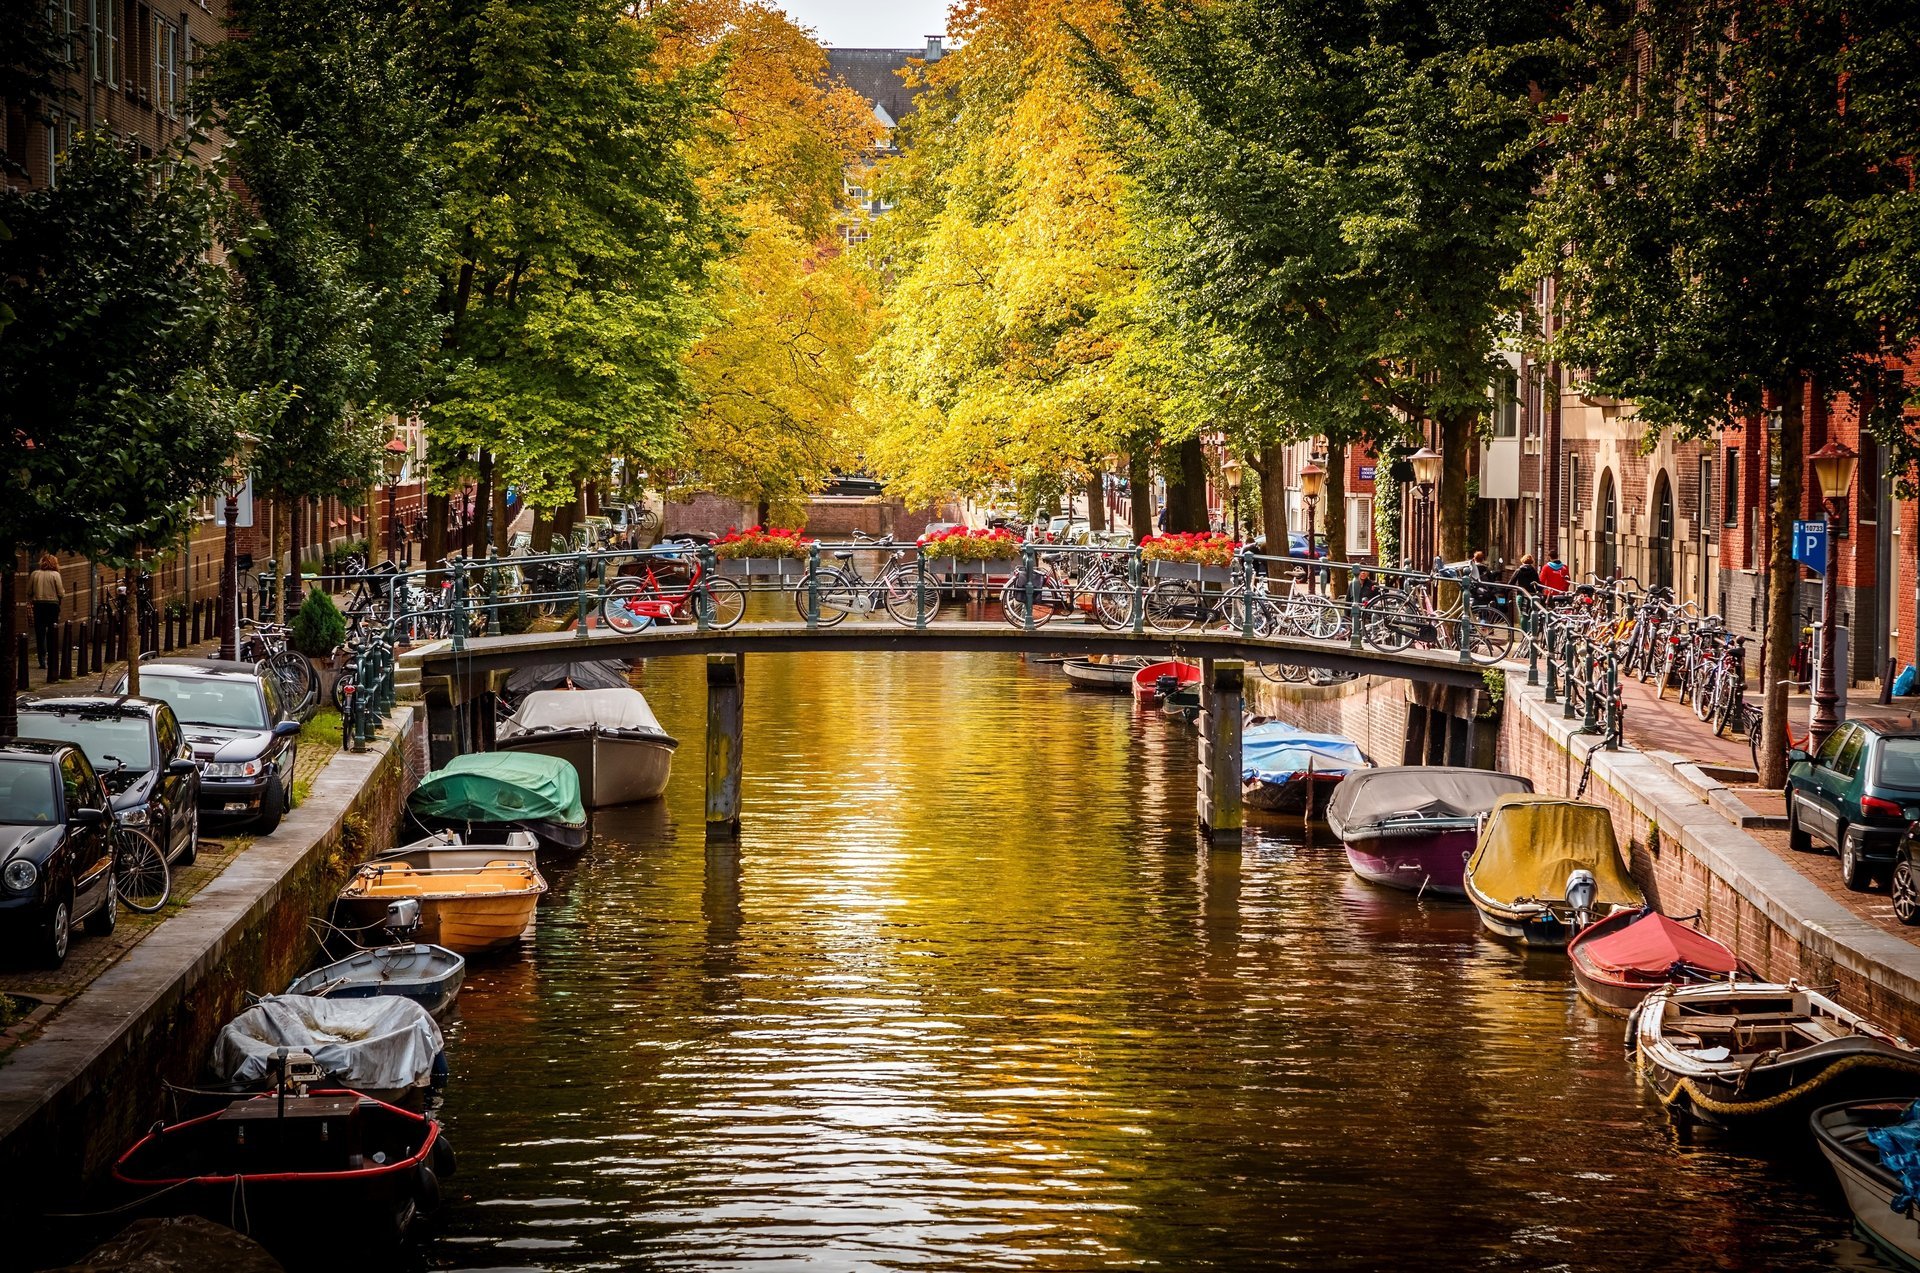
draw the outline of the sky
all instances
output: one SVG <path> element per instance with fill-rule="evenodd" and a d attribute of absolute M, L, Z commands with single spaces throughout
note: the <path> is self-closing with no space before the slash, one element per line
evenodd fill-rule
<path fill-rule="evenodd" d="M 945 34 L 948 0 L 774 0 L 796 22 L 814 29 L 819 41 L 841 48 L 922 48 L 927 34 Z"/>

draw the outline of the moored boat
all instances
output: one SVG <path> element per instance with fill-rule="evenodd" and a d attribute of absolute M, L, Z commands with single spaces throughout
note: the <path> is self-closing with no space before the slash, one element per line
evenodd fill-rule
<path fill-rule="evenodd" d="M 464 981 L 465 959 L 460 954 L 441 946 L 424 943 L 411 943 L 366 949 L 303 974 L 291 983 L 286 995 L 311 995 L 338 1000 L 392 995 L 411 1000 L 433 1015 L 438 1015 L 453 1003 Z"/>
<path fill-rule="evenodd" d="M 1597 805 L 1525 794 L 1501 795 L 1488 815 L 1462 876 L 1465 892 L 1489 932 L 1531 946 L 1562 948 L 1579 929 L 1620 909 L 1640 909 L 1646 902 L 1622 855 L 1607 810 Z"/>
<path fill-rule="evenodd" d="M 1619 911 L 1582 929 L 1567 944 L 1577 989 L 1594 1005 L 1614 1016 L 1628 1017 L 1650 991 L 1664 985 L 1721 981 L 1746 972 L 1729 947 L 1648 907 L 1638 911 Z"/>
<path fill-rule="evenodd" d="M 209 1063 L 216 1082 L 234 1091 L 267 1090 L 280 1079 L 287 1054 L 305 1053 L 327 1083 L 401 1105 L 422 1102 L 428 1089 L 440 1086 L 446 1075 L 443 1035 L 425 1007 L 404 997 L 340 999 L 294 994 L 265 998 L 247 1008 L 220 1030 Z"/>
<path fill-rule="evenodd" d="M 1115 657 L 1103 659 L 1097 657 L 1090 659 L 1066 659 L 1061 664 L 1061 669 L 1075 687 L 1121 693 L 1127 692 L 1131 686 L 1135 672 L 1148 665 L 1152 660 L 1136 657 Z"/>
<path fill-rule="evenodd" d="M 1532 785 L 1526 778 L 1482 769 L 1434 766 L 1394 766 L 1353 772 L 1338 786 L 1325 812 L 1329 828 L 1343 843 L 1351 870 L 1369 882 L 1417 892 L 1464 897 L 1464 864 L 1474 848 L 1481 819 L 1502 795 L 1531 793 Z"/>
<path fill-rule="evenodd" d="M 336 905 L 336 924 L 343 929 L 369 931 L 385 924 L 395 903 L 416 902 L 420 910 L 416 938 L 467 956 L 506 947 L 518 941 L 533 919 L 538 899 L 549 887 L 537 868 L 524 860 L 502 858 L 474 866 L 419 867 L 404 861 L 380 859 L 360 865 L 340 893 Z"/>
<path fill-rule="evenodd" d="M 512 716 L 498 725 L 495 744 L 499 751 L 553 756 L 571 764 L 578 774 L 586 805 L 598 808 L 658 798 L 665 791 L 677 742 L 663 730 L 642 693 L 628 686 L 603 689 L 549 689 L 530 692 Z"/>
<path fill-rule="evenodd" d="M 1914 1205 L 1920 1192 L 1920 1124 L 1912 1101 L 1882 1099 L 1832 1104 L 1813 1111 L 1810 1122 L 1816 1143 L 1833 1169 L 1857 1225 L 1879 1248 L 1909 1267 L 1920 1269 L 1920 1212 Z"/>
<path fill-rule="evenodd" d="M 579 774 L 571 764 L 557 757 L 512 752 L 461 755 L 426 776 L 408 799 L 409 813 L 424 830 L 455 829 L 482 843 L 518 829 L 532 833 L 543 847 L 576 852 L 588 844 L 589 828 L 581 795 Z"/>
<path fill-rule="evenodd" d="M 539 840 L 529 831 L 495 826 L 475 828 L 475 834 L 464 835 L 448 830 L 440 830 L 377 855 L 373 860 L 379 862 L 398 862 L 425 869 L 476 868 L 502 860 L 520 861 L 539 866 Z"/>
<path fill-rule="evenodd" d="M 1181 687 L 1197 684 L 1201 676 L 1201 668 L 1196 664 L 1173 660 L 1152 662 L 1135 670 L 1131 679 L 1134 698 L 1143 703 L 1155 703 L 1166 693 L 1177 692 Z"/>
<path fill-rule="evenodd" d="M 1818 1100 L 1920 1095 L 1920 1051 L 1816 991 L 1792 983 L 1734 982 L 1662 987 L 1649 992 L 1629 1020 L 1628 1039 L 1637 1072 L 1672 1114 L 1735 1127 L 1804 1110 Z"/>
<path fill-rule="evenodd" d="M 1246 727 L 1242 734 L 1242 798 L 1249 807 L 1266 811 L 1320 816 L 1325 813 L 1336 788 L 1352 773 L 1371 768 L 1373 764 L 1355 741 L 1342 735 L 1310 733 L 1280 720 L 1269 720 Z"/>

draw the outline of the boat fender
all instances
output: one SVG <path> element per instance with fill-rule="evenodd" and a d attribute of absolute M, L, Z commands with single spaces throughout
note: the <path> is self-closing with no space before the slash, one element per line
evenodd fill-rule
<path fill-rule="evenodd" d="M 439 1177 L 452 1177 L 456 1171 L 456 1157 L 455 1152 L 443 1128 L 436 1138 L 431 1151 L 432 1164 Z"/>
<path fill-rule="evenodd" d="M 1646 1004 L 1643 998 L 1640 1003 L 1636 1004 L 1627 1016 L 1624 1049 L 1625 1054 L 1630 1060 L 1637 1053 L 1638 1017 Z"/>
<path fill-rule="evenodd" d="M 450 1069 L 444 1049 L 435 1054 L 430 1069 L 430 1087 L 437 1091 L 445 1089 L 450 1076 Z"/>
<path fill-rule="evenodd" d="M 437 1210 L 440 1202 L 440 1189 L 437 1176 L 429 1165 L 422 1163 L 417 1170 L 416 1192 L 415 1199 L 418 1208 L 422 1213 Z"/>

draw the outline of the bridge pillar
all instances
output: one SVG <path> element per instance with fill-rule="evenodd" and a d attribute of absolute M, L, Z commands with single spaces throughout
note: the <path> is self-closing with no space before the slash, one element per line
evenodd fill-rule
<path fill-rule="evenodd" d="M 706 657 L 708 704 L 705 761 L 705 820 L 707 840 L 727 840 L 737 838 L 740 827 L 740 791 L 742 772 L 742 745 L 744 729 L 743 656 L 736 654 L 711 654 Z"/>
<path fill-rule="evenodd" d="M 1242 710 L 1244 662 L 1231 659 L 1202 659 L 1197 811 L 1201 826 L 1215 842 L 1238 843 L 1243 827 L 1242 779 Z"/>

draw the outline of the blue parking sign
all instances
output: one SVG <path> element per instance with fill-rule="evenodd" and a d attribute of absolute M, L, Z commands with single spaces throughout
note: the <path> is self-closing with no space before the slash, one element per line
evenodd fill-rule
<path fill-rule="evenodd" d="M 1796 520 L 1793 524 L 1792 557 L 1823 577 L 1827 571 L 1828 525 L 1824 519 L 1810 520 Z"/>

